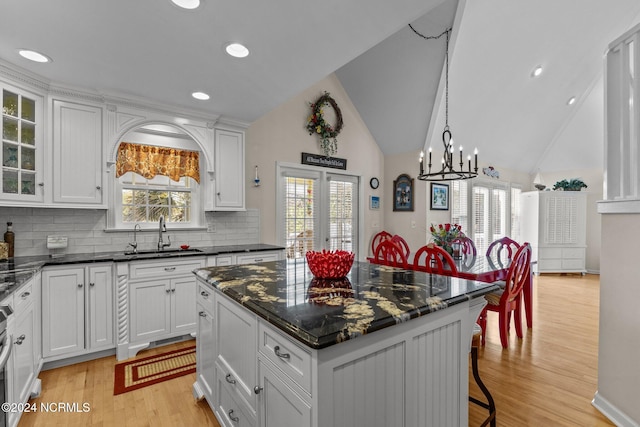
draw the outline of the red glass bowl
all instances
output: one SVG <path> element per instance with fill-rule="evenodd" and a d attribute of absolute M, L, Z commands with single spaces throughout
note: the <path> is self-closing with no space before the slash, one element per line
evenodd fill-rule
<path fill-rule="evenodd" d="M 332 251 L 322 250 L 324 251 L 309 251 L 306 253 L 306 257 L 309 268 L 315 278 L 336 279 L 341 278 L 346 276 L 350 270 L 354 260 L 354 253 L 340 250 Z"/>

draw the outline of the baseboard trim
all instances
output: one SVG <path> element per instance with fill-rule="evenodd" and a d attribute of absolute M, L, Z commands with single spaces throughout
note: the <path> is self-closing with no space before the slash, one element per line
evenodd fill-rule
<path fill-rule="evenodd" d="M 607 418 L 619 427 L 640 427 L 640 425 L 612 404 L 606 399 L 600 395 L 597 390 L 591 403 L 597 409 Z"/>

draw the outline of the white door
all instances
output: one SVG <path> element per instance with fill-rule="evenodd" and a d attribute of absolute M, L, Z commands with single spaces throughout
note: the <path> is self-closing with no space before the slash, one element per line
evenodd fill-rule
<path fill-rule="evenodd" d="M 358 252 L 359 177 L 351 175 L 297 167 L 279 167 L 278 206 L 278 237 L 286 248 L 286 257 L 290 259 L 303 258 L 308 250 L 344 250 Z"/>

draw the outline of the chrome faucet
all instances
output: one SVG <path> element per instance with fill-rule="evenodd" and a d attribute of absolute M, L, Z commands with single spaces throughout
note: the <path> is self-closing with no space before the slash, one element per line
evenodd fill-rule
<path fill-rule="evenodd" d="M 162 215 L 161 214 L 159 221 L 159 233 L 158 246 L 157 244 L 158 251 L 161 251 L 166 247 L 170 246 L 171 244 L 170 236 L 167 236 L 168 242 L 164 244 L 163 240 L 162 233 L 166 232 L 166 228 L 164 216 Z"/>
<path fill-rule="evenodd" d="M 136 231 L 139 230 L 141 231 L 141 227 L 139 224 L 135 224 L 134 228 L 133 232 L 134 230 L 133 238 L 134 238 L 133 242 L 130 242 L 129 244 L 133 249 L 132 248 L 132 253 L 136 254 L 137 252 L 137 248 L 138 244 L 137 242 Z"/>

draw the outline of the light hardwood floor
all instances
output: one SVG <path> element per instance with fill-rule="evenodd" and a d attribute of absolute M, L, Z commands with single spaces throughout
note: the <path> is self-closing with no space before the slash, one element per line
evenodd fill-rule
<path fill-rule="evenodd" d="M 581 427 L 614 425 L 590 404 L 597 387 L 598 329 L 599 315 L 599 275 L 543 275 L 534 277 L 534 309 L 533 328 L 525 331 L 523 339 L 519 341 L 512 324 L 508 349 L 502 349 L 499 336 L 497 313 L 489 313 L 487 325 L 487 344 L 479 351 L 479 367 L 480 375 L 495 399 L 497 410 L 497 426 L 562 426 Z M 486 415 L 486 411 L 470 403 L 470 426 L 479 425 Z M 470 394 L 477 397 L 481 395 L 470 373 Z"/>
<path fill-rule="evenodd" d="M 510 336 L 509 349 L 501 349 L 497 328 L 497 317 L 489 312 L 487 343 L 480 351 L 479 360 L 480 374 L 497 402 L 497 426 L 609 426 L 613 425 L 590 404 L 597 387 L 597 363 L 599 276 L 560 275 L 545 275 L 534 279 L 534 328 L 526 331 L 522 340 L 518 340 L 513 330 Z M 41 396 L 32 402 L 90 403 L 90 411 L 86 413 L 25 413 L 19 426 L 172 426 L 219 426 L 207 404 L 193 400 L 191 389 L 195 374 L 182 377 L 113 397 L 114 356 L 40 373 L 43 391 Z M 486 411 L 470 403 L 470 426 L 480 425 Z M 140 352 L 139 358 L 189 345 L 190 342 Z M 470 374 L 470 393 L 475 396 L 481 395 Z"/>

